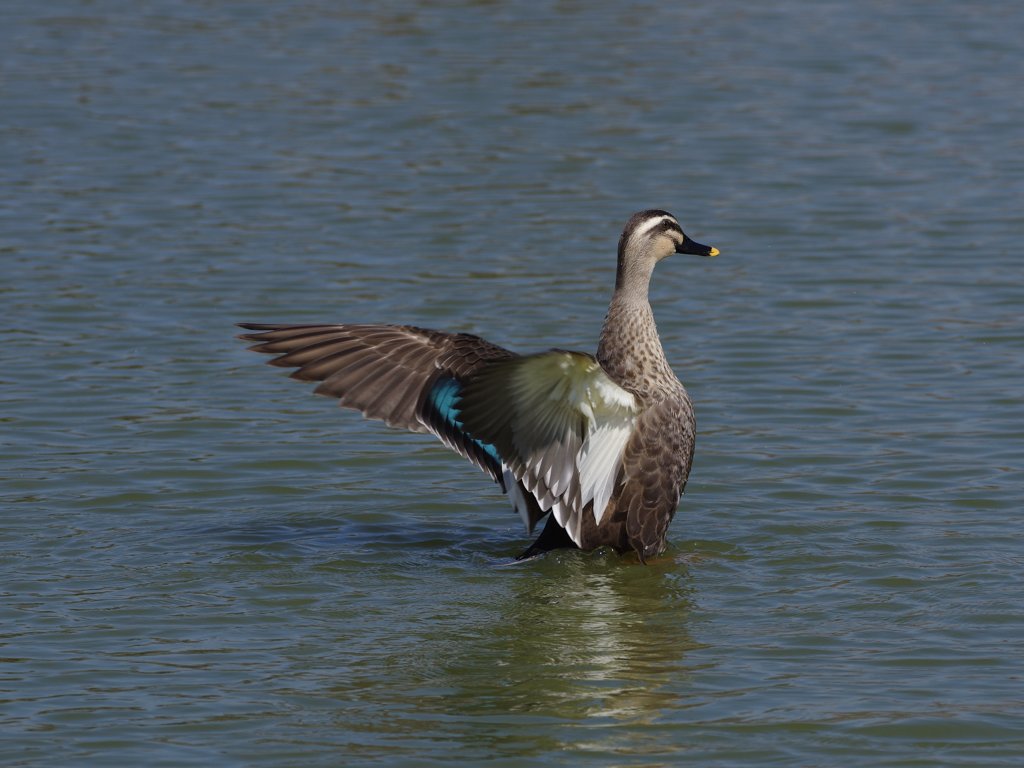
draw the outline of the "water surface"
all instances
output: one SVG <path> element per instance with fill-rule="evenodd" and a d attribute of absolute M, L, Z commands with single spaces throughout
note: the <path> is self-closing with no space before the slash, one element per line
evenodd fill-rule
<path fill-rule="evenodd" d="M 1011 3 L 921 3 L 557 3 L 333 4 L 59 2 L 7 4 L 0 30 L 0 261 L 5 340 L 0 378 L 0 754 L 5 765 L 447 765 L 454 755 L 476 765 L 1017 765 L 1024 748 L 1024 621 L 1022 237 L 1024 233 L 1020 31 L 1024 13 Z M 665 555 L 647 568 L 609 553 L 563 553 L 511 566 L 528 540 L 496 487 L 429 439 L 364 423 L 262 363 L 233 338 L 235 321 L 399 321 L 480 334 L 522 352 L 557 347 L 593 350 L 614 275 L 614 242 L 631 212 L 653 206 L 675 211 L 692 237 L 722 249 L 719 260 L 672 259 L 660 265 L 652 296 L 665 348 L 698 406 L 697 461 Z"/>

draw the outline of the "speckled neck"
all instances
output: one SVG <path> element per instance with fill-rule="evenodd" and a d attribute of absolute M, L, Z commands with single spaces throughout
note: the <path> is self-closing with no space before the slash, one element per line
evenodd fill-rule
<path fill-rule="evenodd" d="M 639 296 L 635 286 L 630 290 L 617 289 L 612 299 L 604 323 L 598 347 L 597 358 L 607 373 L 624 388 L 646 399 L 654 398 L 668 391 L 676 391 L 682 387 L 667 361 L 658 334 L 650 304 L 647 300 L 645 282 L 643 295 Z"/>

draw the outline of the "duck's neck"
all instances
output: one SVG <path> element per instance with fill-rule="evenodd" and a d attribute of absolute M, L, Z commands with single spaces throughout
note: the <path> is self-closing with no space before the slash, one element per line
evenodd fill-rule
<path fill-rule="evenodd" d="M 620 250 L 617 265 L 615 292 L 612 299 L 613 303 L 618 299 L 626 299 L 647 304 L 650 280 L 656 263 L 654 258 L 638 258 L 626 259 Z"/>
<path fill-rule="evenodd" d="M 597 358 L 607 373 L 621 386 L 641 396 L 649 396 L 669 386 L 680 386 L 664 354 L 647 295 L 650 269 L 642 282 L 628 277 L 622 281 L 622 268 L 604 323 L 598 347 Z"/>

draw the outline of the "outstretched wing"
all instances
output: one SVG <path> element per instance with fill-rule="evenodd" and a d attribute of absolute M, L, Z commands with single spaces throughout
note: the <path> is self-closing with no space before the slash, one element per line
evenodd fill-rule
<path fill-rule="evenodd" d="M 480 369 L 463 385 L 458 417 L 467 432 L 476 439 L 494 447 L 511 474 L 534 499 L 542 512 L 550 511 L 578 546 L 581 542 L 581 522 L 584 509 L 591 504 L 595 519 L 599 524 L 621 473 L 622 452 L 633 431 L 640 408 L 635 396 L 610 379 L 593 356 L 554 349 L 545 353 L 496 361 Z"/>
<path fill-rule="evenodd" d="M 254 343 L 253 350 L 278 356 L 268 362 L 276 366 L 296 368 L 291 377 L 305 381 L 320 381 L 314 393 L 337 398 L 341 406 L 358 410 L 369 418 L 382 420 L 389 426 L 433 434 L 489 474 L 497 482 L 505 486 L 504 469 L 494 447 L 467 435 L 456 415 L 461 384 L 490 362 L 514 359 L 516 355 L 475 335 L 446 333 L 409 326 L 358 324 L 326 325 L 275 325 L 242 323 L 241 327 L 253 332 L 239 337 Z"/>

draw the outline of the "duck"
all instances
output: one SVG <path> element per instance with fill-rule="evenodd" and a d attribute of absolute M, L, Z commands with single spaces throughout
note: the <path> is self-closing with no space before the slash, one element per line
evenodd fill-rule
<path fill-rule="evenodd" d="M 409 325 L 367 324 L 288 324 L 238 323 L 248 332 L 239 336 L 256 352 L 273 355 L 270 365 L 294 369 L 292 379 L 319 383 L 313 391 L 391 427 L 432 434 L 446 446 L 474 464 L 502 488 L 530 534 L 546 518 L 538 538 L 515 559 L 525 560 L 563 547 L 590 551 L 608 546 L 619 554 L 635 552 L 642 564 L 666 550 L 668 529 L 687 484 L 694 453 L 696 424 L 692 401 L 666 358 L 649 300 L 649 287 L 654 268 L 661 260 L 676 254 L 717 257 L 719 250 L 689 239 L 672 213 L 648 208 L 629 217 L 618 242 L 615 284 L 595 354 L 553 348 L 539 353 L 519 354 L 472 334 L 446 332 Z"/>

